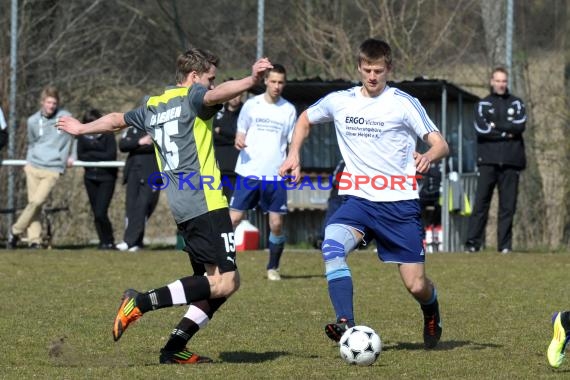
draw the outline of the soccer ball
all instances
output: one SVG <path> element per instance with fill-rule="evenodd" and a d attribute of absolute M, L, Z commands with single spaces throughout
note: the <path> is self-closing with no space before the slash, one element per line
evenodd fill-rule
<path fill-rule="evenodd" d="M 382 348 L 382 343 L 379 335 L 374 330 L 369 327 L 360 325 L 349 328 L 342 336 L 339 342 L 340 346 L 340 356 L 348 363 L 363 366 L 368 366 L 374 363 L 380 355 Z"/>

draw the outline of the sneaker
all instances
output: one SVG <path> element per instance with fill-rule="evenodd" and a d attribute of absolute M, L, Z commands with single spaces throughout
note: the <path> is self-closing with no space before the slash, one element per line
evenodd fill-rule
<path fill-rule="evenodd" d="M 211 363 L 214 361 L 210 358 L 193 353 L 184 348 L 182 351 L 166 351 L 163 349 L 161 349 L 161 353 L 158 361 L 162 364 L 194 364 Z"/>
<path fill-rule="evenodd" d="M 325 326 L 325 332 L 328 338 L 336 342 L 339 342 L 341 338 L 344 333 L 348 328 L 348 320 L 345 318 L 341 318 L 335 323 L 330 323 Z"/>
<path fill-rule="evenodd" d="M 273 281 L 277 281 L 281 280 L 281 277 L 279 273 L 278 269 L 271 269 L 267 270 L 267 276 L 268 280 Z"/>
<path fill-rule="evenodd" d="M 512 250 L 507 248 L 505 248 L 501 250 L 500 253 L 503 254 L 508 254 L 512 252 Z"/>
<path fill-rule="evenodd" d="M 553 329 L 553 337 L 547 351 L 547 356 L 550 366 L 554 368 L 558 368 L 562 363 L 565 357 L 565 349 L 568 342 L 570 336 L 567 336 L 564 328 L 561 323 L 561 312 L 558 312 L 553 315 L 552 319 Z"/>
<path fill-rule="evenodd" d="M 137 306 L 135 300 L 136 296 L 140 293 L 133 289 L 129 289 L 124 292 L 121 303 L 114 321 L 113 330 L 113 335 L 114 341 L 118 341 L 122 335 L 129 325 L 139 319 L 143 314 Z"/>
<path fill-rule="evenodd" d="M 476 253 L 480 251 L 480 248 L 470 245 L 466 245 L 465 250 L 466 253 Z"/>
<path fill-rule="evenodd" d="M 6 245 L 6 248 L 9 249 L 16 249 L 19 241 L 19 235 L 16 235 L 10 232 L 8 238 Z"/>
<path fill-rule="evenodd" d="M 31 243 L 28 248 L 31 249 L 43 249 L 43 246 L 39 243 Z"/>
<path fill-rule="evenodd" d="M 430 316 L 424 316 L 424 330 L 423 334 L 424 342 L 424 347 L 427 349 L 431 349 L 436 347 L 441 337 L 442 333 L 442 325 L 440 315 L 438 310 L 436 313 Z"/>
<path fill-rule="evenodd" d="M 117 243 L 116 248 L 120 251 L 136 252 L 141 249 L 140 248 L 138 245 L 129 246 L 126 242 L 122 242 L 118 244 Z"/>
<path fill-rule="evenodd" d="M 129 247 L 127 243 L 126 242 L 122 242 L 118 244 L 117 243 L 116 247 L 118 250 L 123 251 L 129 250 L 128 249 Z"/>

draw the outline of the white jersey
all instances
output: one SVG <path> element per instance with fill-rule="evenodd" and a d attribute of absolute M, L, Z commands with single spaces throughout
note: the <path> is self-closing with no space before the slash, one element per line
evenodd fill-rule
<path fill-rule="evenodd" d="M 264 99 L 264 93 L 247 100 L 240 111 L 237 126 L 237 131 L 246 134 L 245 142 L 247 147 L 241 150 L 236 165 L 235 172 L 242 176 L 255 176 L 261 179 L 274 180 L 279 179 L 278 172 L 279 167 L 285 159 L 287 146 L 291 139 L 296 119 L 296 109 L 292 104 L 281 97 L 275 104 L 269 103 Z"/>
<path fill-rule="evenodd" d="M 331 93 L 307 109 L 308 120 L 312 124 L 334 121 L 339 147 L 346 165 L 344 173 L 340 178 L 339 195 L 352 195 L 378 202 L 388 202 L 420 198 L 417 186 L 415 161 L 413 155 L 416 148 L 417 137 L 423 138 L 427 134 L 438 130 L 428 116 L 424 108 L 417 99 L 400 90 L 387 86 L 379 96 L 371 98 L 362 95 L 361 87 L 357 86 L 347 90 Z"/>

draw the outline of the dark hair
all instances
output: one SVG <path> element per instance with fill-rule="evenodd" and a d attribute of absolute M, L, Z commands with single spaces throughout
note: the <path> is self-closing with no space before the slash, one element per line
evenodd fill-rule
<path fill-rule="evenodd" d="M 98 119 L 102 117 L 103 116 L 101 112 L 99 110 L 95 109 L 90 109 L 84 113 L 82 121 L 84 123 L 88 123 Z"/>
<path fill-rule="evenodd" d="M 219 62 L 219 58 L 208 51 L 196 48 L 193 48 L 178 56 L 177 60 L 176 77 L 176 83 L 181 83 L 185 81 L 189 73 L 194 71 L 198 74 L 202 74 L 208 72 L 212 66 L 218 66 Z"/>
<path fill-rule="evenodd" d="M 364 62 L 371 63 L 379 60 L 383 58 L 386 64 L 390 67 L 392 64 L 392 52 L 390 46 L 385 41 L 373 38 L 369 38 L 364 41 L 359 47 L 357 54 L 357 61 L 359 66 Z"/>
<path fill-rule="evenodd" d="M 493 77 L 495 73 L 499 72 L 503 73 L 508 76 L 508 72 L 505 67 L 499 66 L 494 68 L 491 74 L 491 77 Z"/>
<path fill-rule="evenodd" d="M 266 71 L 266 77 L 268 77 L 271 72 L 279 73 L 284 75 L 286 80 L 286 78 L 287 76 L 285 67 L 282 65 L 278 63 L 273 63 L 272 66 L 274 66 L 270 69 Z"/>

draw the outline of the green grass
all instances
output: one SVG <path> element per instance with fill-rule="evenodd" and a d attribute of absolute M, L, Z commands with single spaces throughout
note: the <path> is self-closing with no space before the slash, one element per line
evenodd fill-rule
<path fill-rule="evenodd" d="M 189 366 L 158 366 L 158 352 L 186 308 L 171 308 L 149 313 L 129 329 L 118 343 L 112 341 L 111 326 L 122 291 L 128 287 L 145 290 L 163 285 L 189 273 L 190 267 L 185 254 L 172 251 L 149 251 L 133 254 L 87 250 L 18 251 L 0 252 L 0 328 L 2 339 L 0 347 L 0 378 L 14 379 L 37 378 L 204 378 L 244 379 L 255 378 L 337 379 L 356 378 L 416 379 L 431 378 L 519 378 L 531 379 L 570 375 L 570 362 L 555 372 L 546 364 L 545 353 L 551 334 L 550 315 L 553 311 L 570 308 L 569 288 L 570 254 L 529 253 L 505 255 L 488 252 L 474 255 L 458 254 L 433 254 L 428 257 L 428 273 L 437 285 L 444 322 L 444 333 L 438 350 L 423 350 L 421 313 L 418 306 L 403 288 L 395 265 L 380 263 L 371 251 L 354 252 L 349 258 L 355 282 L 355 303 L 357 322 L 371 326 L 380 333 L 385 347 L 379 359 L 372 367 L 348 366 L 340 359 L 337 347 L 328 341 L 323 332 L 323 325 L 334 318 L 327 294 L 320 254 L 313 250 L 286 252 L 282 264 L 283 282 L 269 282 L 264 279 L 266 252 L 238 253 L 238 261 L 242 278 L 242 288 L 216 315 L 208 327 L 194 338 L 190 348 L 217 360 L 213 365 Z M 60 356 L 49 355 L 50 345 L 64 336 Z"/>

